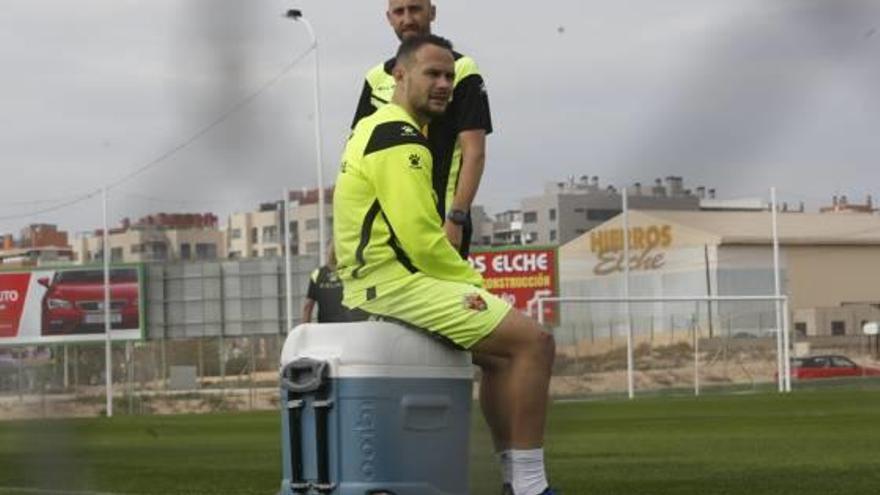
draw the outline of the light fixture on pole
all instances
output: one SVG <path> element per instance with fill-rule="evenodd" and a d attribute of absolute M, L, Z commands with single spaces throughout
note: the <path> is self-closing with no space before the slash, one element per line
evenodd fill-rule
<path fill-rule="evenodd" d="M 318 44 L 316 36 L 311 24 L 304 16 L 300 9 L 291 9 L 286 12 L 286 17 L 305 25 L 311 39 L 311 48 L 314 52 L 314 109 L 315 113 L 314 120 L 315 135 L 318 200 L 319 262 L 322 267 L 325 263 L 325 242 L 326 238 L 325 229 L 325 208 L 323 174 L 322 142 L 321 133 L 319 67 Z"/>

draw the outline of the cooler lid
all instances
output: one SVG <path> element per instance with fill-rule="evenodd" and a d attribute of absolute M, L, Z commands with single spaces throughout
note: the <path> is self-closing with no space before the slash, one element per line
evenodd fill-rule
<path fill-rule="evenodd" d="M 473 373 L 470 353 L 455 348 L 419 331 L 388 322 L 367 322 L 329 324 L 302 324 L 293 329 L 286 339 L 281 356 L 281 367 L 301 357 L 328 361 L 330 365 L 330 376 L 339 378 L 350 377 L 448 378 L 472 379 Z"/>

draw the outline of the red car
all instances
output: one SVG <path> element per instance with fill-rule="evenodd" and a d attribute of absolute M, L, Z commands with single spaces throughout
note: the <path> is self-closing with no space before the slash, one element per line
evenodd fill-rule
<path fill-rule="evenodd" d="M 876 368 L 861 366 L 851 360 L 847 357 L 840 355 L 818 355 L 810 357 L 792 359 L 791 368 L 791 374 L 792 378 L 801 379 L 814 379 L 871 376 L 880 376 L 880 369 Z"/>
<path fill-rule="evenodd" d="M 36 281 L 48 289 L 42 299 L 42 321 L 41 330 L 43 335 L 62 335 L 88 333 L 102 333 L 104 329 L 105 314 L 104 309 L 104 277 L 103 270 L 71 270 L 57 271 L 51 280 L 47 277 Z M 110 271 L 111 329 L 138 329 L 140 324 L 139 309 L 139 292 L 138 271 L 133 268 L 119 268 Z"/>

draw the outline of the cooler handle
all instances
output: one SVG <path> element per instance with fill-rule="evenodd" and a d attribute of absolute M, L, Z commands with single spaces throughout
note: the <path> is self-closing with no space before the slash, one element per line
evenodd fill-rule
<path fill-rule="evenodd" d="M 289 434 L 290 460 L 291 475 L 290 484 L 291 490 L 296 493 L 303 493 L 308 491 L 309 485 L 303 478 L 302 422 L 302 401 L 290 399 L 287 401 Z M 292 394 L 288 393 L 289 398 Z"/>
<path fill-rule="evenodd" d="M 281 374 L 281 385 L 286 389 L 295 393 L 302 394 L 312 392 L 321 389 L 325 383 L 329 371 L 327 362 L 306 358 L 301 358 L 286 365 Z"/>
<path fill-rule="evenodd" d="M 325 398 L 324 400 L 314 401 L 313 406 L 315 413 L 315 419 L 317 451 L 317 461 L 318 481 L 315 487 L 319 492 L 325 493 L 333 491 L 336 485 L 330 481 L 330 459 L 329 436 L 329 411 L 333 406 L 333 400 Z"/>

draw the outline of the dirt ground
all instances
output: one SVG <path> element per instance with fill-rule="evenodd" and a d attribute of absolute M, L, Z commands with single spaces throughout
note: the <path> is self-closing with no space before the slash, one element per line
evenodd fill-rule
<path fill-rule="evenodd" d="M 680 341 L 661 346 L 651 346 L 644 342 L 636 342 L 634 357 L 634 383 L 636 391 L 693 390 L 697 381 L 701 389 L 720 386 L 729 386 L 741 389 L 774 382 L 776 370 L 775 349 L 768 345 L 703 347 L 696 361 L 691 343 Z M 127 390 L 124 384 L 118 384 L 115 390 L 114 410 L 117 415 L 126 414 L 144 415 L 157 414 L 202 413 L 241 410 L 273 410 L 280 406 L 275 372 L 260 372 L 244 380 L 238 377 L 223 384 L 216 378 L 201 379 L 197 391 L 164 391 L 159 383 L 139 383 L 140 390 Z M 580 345 L 559 346 L 551 387 L 551 395 L 556 398 L 602 396 L 626 393 L 627 387 L 625 347 L 601 342 L 581 342 Z M 79 387 L 76 392 L 22 395 L 10 394 L 0 396 L 0 420 L 71 417 L 93 417 L 105 414 L 105 390 L 103 386 Z M 879 362 L 866 356 L 851 356 L 860 364 L 877 367 Z"/>

